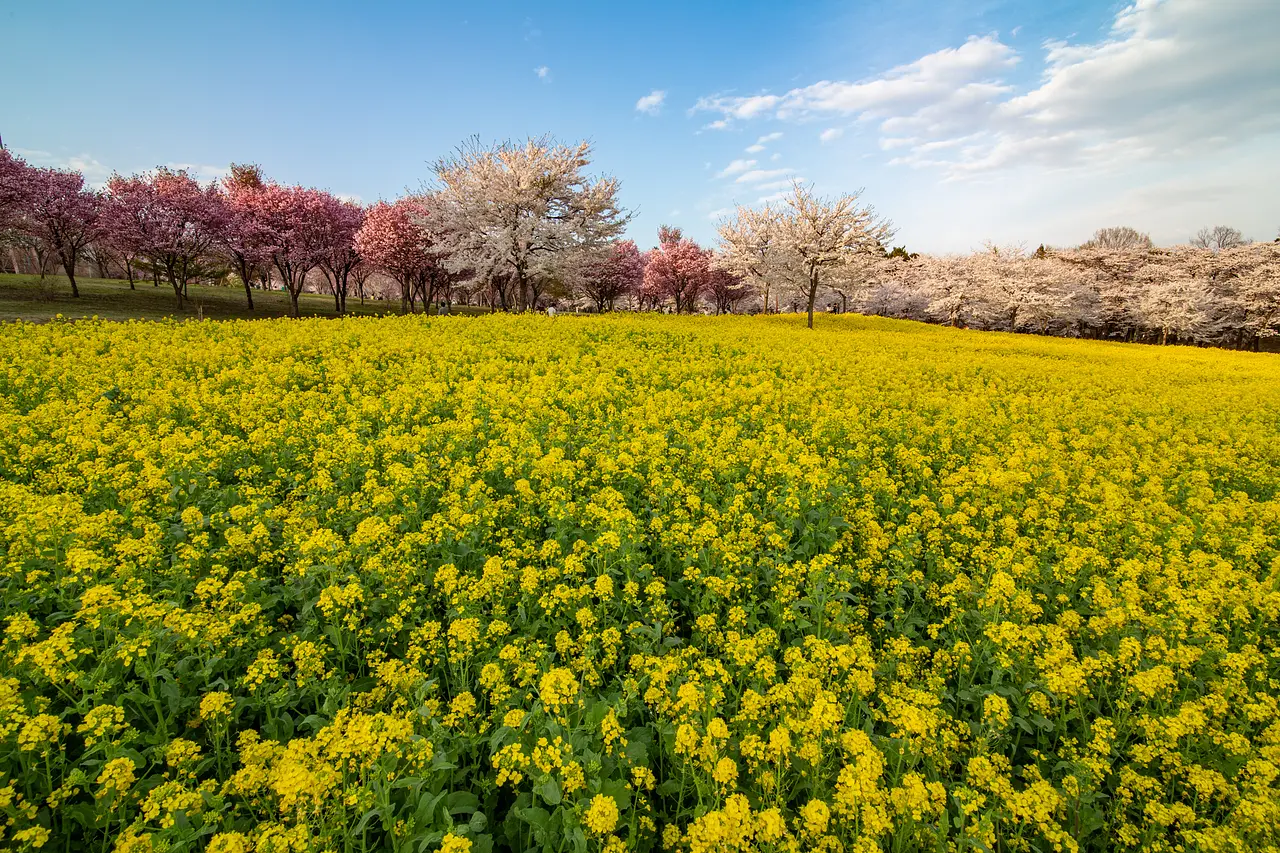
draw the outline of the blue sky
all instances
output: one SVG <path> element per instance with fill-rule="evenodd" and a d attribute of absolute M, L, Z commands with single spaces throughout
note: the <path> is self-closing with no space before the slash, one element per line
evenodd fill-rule
<path fill-rule="evenodd" d="M 232 162 L 257 161 L 277 180 L 315 185 L 368 201 L 396 196 L 430 177 L 430 162 L 473 133 L 488 141 L 551 133 L 564 140 L 593 139 L 597 167 L 622 179 L 623 204 L 639 211 L 630 234 L 645 248 L 661 223 L 677 224 L 702 241 L 714 240 L 714 220 L 736 204 L 760 204 L 792 177 L 812 182 L 825 194 L 857 189 L 900 227 L 898 241 L 923 251 L 966 251 L 984 242 L 1077 243 L 1101 225 L 1131 224 L 1165 243 L 1185 241 L 1202 224 L 1233 224 L 1255 239 L 1272 239 L 1280 225 L 1280 49 L 1280 4 L 1270 0 L 1140 0 L 1136 3 L 1073 2 L 687 3 L 243 3 L 41 2 L 0 9 L 0 136 L 33 163 L 80 166 L 92 181 L 161 164 L 183 164 L 212 177 Z"/>

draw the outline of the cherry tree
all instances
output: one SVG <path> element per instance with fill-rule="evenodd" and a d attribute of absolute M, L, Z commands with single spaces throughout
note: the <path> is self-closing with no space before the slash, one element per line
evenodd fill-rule
<path fill-rule="evenodd" d="M 101 199 L 98 194 L 85 189 L 83 175 L 73 171 L 38 168 L 26 168 L 17 172 L 17 194 L 20 199 L 19 227 L 42 247 L 47 256 L 54 256 L 60 261 L 69 280 L 73 296 L 79 296 L 75 273 L 76 262 L 97 236 Z M 41 274 L 45 265 L 41 262 Z"/>
<path fill-rule="evenodd" d="M 1240 264 L 1237 276 L 1236 299 L 1240 308 L 1240 318 L 1239 327 L 1248 345 L 1257 350 L 1261 339 L 1280 335 L 1280 242 L 1253 244 L 1237 251 L 1243 253 L 1248 251 L 1247 260 Z"/>
<path fill-rule="evenodd" d="M 716 314 L 734 313 L 738 304 L 751 295 L 751 288 L 742 277 L 729 270 L 712 265 L 707 274 L 706 290 L 715 306 Z"/>
<path fill-rule="evenodd" d="M 801 294 L 807 302 L 808 326 L 812 329 L 815 299 L 822 284 L 823 272 L 830 267 L 850 262 L 858 253 L 879 252 L 895 232 L 890 223 L 877 215 L 872 207 L 859 204 L 861 191 L 828 199 L 816 196 L 811 188 L 795 182 L 777 218 L 778 245 L 782 256 L 799 270 L 803 277 L 798 284 Z"/>
<path fill-rule="evenodd" d="M 680 228 L 664 225 L 659 228 L 659 245 L 646 254 L 642 285 L 644 294 L 655 303 L 667 299 L 673 301 L 676 313 L 691 311 L 707 286 L 710 272 L 710 253 L 691 240 L 685 238 Z"/>
<path fill-rule="evenodd" d="M 957 256 L 926 257 L 922 266 L 922 283 L 928 294 L 927 311 L 930 316 L 951 327 L 962 328 L 971 326 L 981 315 L 982 302 L 981 298 L 986 280 L 990 274 L 985 268 L 991 260 L 981 256 Z"/>
<path fill-rule="evenodd" d="M 152 183 L 140 176 L 126 177 L 116 174 L 107 181 L 100 218 L 100 236 L 122 260 L 132 290 L 135 286 L 135 270 L 138 260 L 149 253 L 158 239 L 159 226 L 156 195 Z"/>
<path fill-rule="evenodd" d="M 204 269 L 204 263 L 226 230 L 228 213 L 224 198 L 216 185 L 203 187 L 185 170 L 174 170 L 161 167 L 143 178 L 149 185 L 154 206 L 151 212 L 154 226 L 145 253 L 153 263 L 162 269 L 174 290 L 178 308 L 182 308 L 190 280 Z"/>
<path fill-rule="evenodd" d="M 23 207 L 28 186 L 28 174 L 31 169 L 22 159 L 14 156 L 6 149 L 0 148 L 0 229 L 8 228 L 15 223 Z"/>
<path fill-rule="evenodd" d="M 767 205 L 759 209 L 738 206 L 731 218 L 721 221 L 717 227 L 720 245 L 712 265 L 735 274 L 762 291 L 765 311 L 769 310 L 771 286 L 781 273 L 779 268 L 781 260 L 778 244 L 778 212 Z"/>
<path fill-rule="evenodd" d="M 305 286 L 308 274 L 318 267 L 332 243 L 328 226 L 329 193 L 299 186 L 286 186 L 270 183 L 251 195 L 246 200 L 266 239 L 265 250 L 289 293 L 291 316 L 299 317 L 299 298 Z"/>
<path fill-rule="evenodd" d="M 1098 327 L 1092 331 L 1099 337 L 1132 339 L 1141 323 L 1136 307 L 1140 290 L 1139 277 L 1152 258 L 1152 251 L 1149 247 L 1129 248 L 1110 248 L 1086 245 L 1079 248 L 1053 253 L 1060 261 L 1078 268 L 1082 285 L 1092 291 L 1093 301 L 1096 306 L 1091 323 Z"/>
<path fill-rule="evenodd" d="M 447 240 L 442 252 L 455 270 L 485 271 L 492 278 L 509 281 L 517 309 L 524 310 L 531 306 L 532 279 L 547 271 L 538 269 L 558 253 L 597 246 L 619 236 L 630 217 L 617 204 L 618 181 L 612 177 L 590 178 L 584 173 L 590 162 L 591 144 L 561 145 L 548 137 L 531 138 L 522 144 L 506 143 L 484 148 L 476 137 L 463 145 L 452 156 L 440 159 L 434 166 L 441 214 L 446 223 L 439 233 Z"/>
<path fill-rule="evenodd" d="M 319 263 L 335 301 L 335 310 L 340 314 L 345 312 L 350 275 L 361 259 L 355 245 L 355 238 L 364 221 L 365 211 L 361 205 L 326 194 L 324 213 L 325 246 L 320 255 Z"/>
<path fill-rule="evenodd" d="M 644 280 L 645 258 L 633 240 L 625 240 L 610 244 L 607 248 L 593 252 L 587 258 L 581 273 L 581 288 L 592 301 L 598 311 L 613 311 L 617 300 L 628 294 L 636 293 Z"/>
<path fill-rule="evenodd" d="M 408 313 L 420 282 L 432 274 L 432 268 L 438 260 L 428 246 L 428 237 L 420 223 L 431 214 L 426 205 L 417 198 L 402 198 L 393 203 L 379 202 L 369 208 L 354 238 L 354 246 L 357 253 L 364 261 L 384 271 L 400 285 L 402 313 Z"/>
<path fill-rule="evenodd" d="M 226 206 L 226 223 L 219 246 L 244 285 L 247 307 L 254 310 L 252 287 L 255 281 L 269 280 L 272 254 L 270 233 L 259 217 L 259 207 L 256 203 L 257 196 L 266 189 L 267 183 L 259 166 L 252 164 L 231 164 L 229 175 L 222 182 Z"/>
<path fill-rule="evenodd" d="M 1145 268 L 1135 306 L 1137 314 L 1144 326 L 1158 334 L 1160 345 L 1167 344 L 1171 335 L 1192 338 L 1205 333 L 1209 317 L 1207 310 L 1208 294 L 1204 281 L 1184 266 L 1169 264 Z"/>

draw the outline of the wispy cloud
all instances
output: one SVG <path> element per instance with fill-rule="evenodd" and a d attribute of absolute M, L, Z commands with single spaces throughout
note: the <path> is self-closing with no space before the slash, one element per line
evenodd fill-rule
<path fill-rule="evenodd" d="M 550 70 L 548 66 L 543 65 L 535 68 L 534 73 L 539 79 L 546 80 L 550 77 Z"/>
<path fill-rule="evenodd" d="M 748 153 L 758 153 L 763 151 L 768 143 L 775 141 L 783 136 L 783 132 L 774 132 L 759 137 L 755 143 L 745 149 Z"/>
<path fill-rule="evenodd" d="M 757 165 L 757 161 L 753 159 L 736 159 L 718 173 L 717 177 L 726 177 L 748 171 Z"/>
<path fill-rule="evenodd" d="M 1023 60 L 1017 51 L 994 34 L 972 36 L 960 46 L 941 49 L 872 77 L 854 81 L 824 80 L 777 94 L 765 92 L 744 96 L 715 95 L 699 98 L 693 110 L 718 113 L 721 121 L 736 122 L 765 119 L 788 121 L 836 117 L 876 123 L 882 150 L 899 150 L 892 162 L 919 168 L 939 168 L 951 179 L 1015 168 L 1115 170 L 1130 164 L 1210 156 L 1211 152 L 1280 133 L 1280 51 L 1275 50 L 1274 33 L 1280 30 L 1280 4 L 1258 0 L 1216 5 L 1193 0 L 1134 0 L 1116 12 L 1109 34 L 1099 40 L 1074 43 L 1050 40 L 1042 43 L 1044 72 L 1030 88 L 1015 85 L 1012 70 Z M 818 137 L 825 143 L 837 138 L 841 128 L 831 127 Z"/>
<path fill-rule="evenodd" d="M 635 105 L 635 109 L 640 112 L 651 115 L 657 115 L 661 110 L 666 98 L 666 91 L 662 90 L 653 90 L 651 93 L 640 98 Z"/>
<path fill-rule="evenodd" d="M 777 169 L 752 169 L 744 172 L 736 178 L 735 183 L 755 184 L 776 179 L 793 174 L 795 169 L 787 168 L 781 168 Z"/>
<path fill-rule="evenodd" d="M 825 130 L 819 134 L 819 140 L 823 143 L 831 142 L 843 136 L 844 132 L 844 128 L 833 127 Z"/>

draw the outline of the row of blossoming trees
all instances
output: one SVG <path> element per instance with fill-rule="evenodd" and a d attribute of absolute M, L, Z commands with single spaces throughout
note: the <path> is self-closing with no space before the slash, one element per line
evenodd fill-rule
<path fill-rule="evenodd" d="M 964 256 L 919 256 L 888 247 L 894 229 L 855 193 L 824 199 L 798 183 L 781 203 L 738 210 L 719 225 L 720 245 L 711 251 L 665 225 L 648 253 L 620 237 L 631 217 L 619 204 L 617 179 L 589 176 L 590 144 L 563 145 L 545 137 L 487 147 L 473 139 L 433 165 L 434 179 L 418 193 L 365 207 L 321 190 L 269 181 L 255 166 L 235 166 L 219 184 L 203 185 L 186 173 L 162 168 L 139 176 L 114 176 L 101 191 L 88 190 L 77 172 L 32 167 L 0 149 L 0 227 L 16 272 L 20 249 L 40 272 L 60 264 L 77 294 L 76 268 L 88 260 L 133 282 L 139 274 L 170 283 L 180 306 L 192 280 L 239 281 L 252 308 L 254 288 L 285 288 L 297 313 L 299 295 L 308 289 L 330 293 L 338 312 L 345 311 L 347 294 L 397 293 L 404 312 L 439 301 L 467 301 L 501 310 L 527 310 L 557 302 L 582 303 L 603 311 L 621 307 L 683 311 L 776 310 L 784 304 L 813 316 L 824 307 L 975 328 L 1159 342 L 1191 342 L 1250 347 L 1280 331 L 1280 244 L 1246 242 L 1232 228 L 1205 229 L 1187 246 L 1158 248 L 1133 228 L 1103 229 L 1081 248 L 1057 249 L 992 246 Z"/>
<path fill-rule="evenodd" d="M 555 299 L 577 298 L 607 311 L 626 299 L 631 306 L 673 304 L 679 310 L 691 310 L 705 292 L 727 311 L 747 295 L 736 275 L 711 266 L 711 253 L 684 238 L 677 229 L 662 229 L 661 245 L 648 254 L 620 237 L 631 216 L 618 205 L 616 179 L 587 177 L 590 145 L 568 146 L 543 138 L 485 148 L 474 139 L 434 165 L 435 180 L 421 192 L 365 207 L 318 189 L 269 181 L 258 167 L 235 165 L 223 181 L 204 186 L 185 171 L 162 168 L 134 176 L 113 176 L 101 191 L 89 189 L 78 172 L 34 167 L 0 149 L 0 227 L 14 271 L 21 269 L 20 253 L 39 274 L 60 265 L 78 297 L 77 269 L 92 262 L 101 274 L 116 272 L 134 287 L 138 276 L 169 282 L 180 308 L 192 282 L 238 280 L 252 309 L 254 288 L 288 290 L 295 316 L 303 291 L 325 290 L 341 313 L 352 290 L 363 300 L 371 283 L 390 283 L 406 312 L 440 301 L 471 300 L 499 310 L 530 310 Z"/>

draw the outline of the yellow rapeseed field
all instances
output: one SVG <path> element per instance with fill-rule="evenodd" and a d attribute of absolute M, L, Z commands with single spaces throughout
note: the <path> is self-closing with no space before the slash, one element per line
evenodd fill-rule
<path fill-rule="evenodd" d="M 0 546 L 4 644 L 0 673 L 0 848 L 66 851 L 682 851 L 1280 850 L 1280 359 L 1274 356 L 972 333 L 870 319 L 822 318 L 812 334 L 796 318 L 494 317 L 209 323 L 9 325 L 0 336 Z"/>

